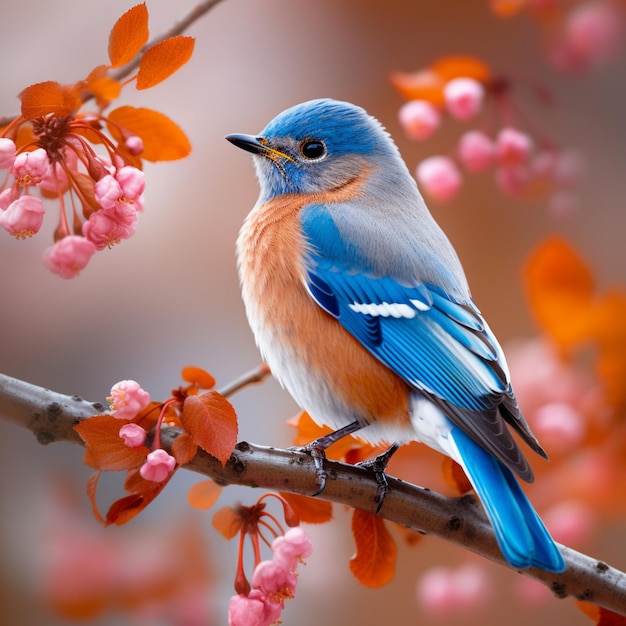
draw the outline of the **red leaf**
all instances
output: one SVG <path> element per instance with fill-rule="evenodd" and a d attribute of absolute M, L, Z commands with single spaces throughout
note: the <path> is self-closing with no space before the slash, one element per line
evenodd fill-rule
<path fill-rule="evenodd" d="M 109 39 L 108 52 L 112 68 L 120 67 L 131 61 L 139 52 L 143 46 L 147 43 L 149 35 L 148 24 L 148 12 L 145 2 L 133 7 L 123 14 L 117 21 L 110 32 Z"/>
<path fill-rule="evenodd" d="M 149 481 L 142 478 L 138 471 L 130 471 L 127 477 L 126 488 L 131 494 L 114 502 L 109 509 L 107 513 L 106 520 L 107 525 L 114 524 L 119 526 L 124 524 L 133 518 L 146 508 L 160 493 L 173 475 L 173 472 L 165 481 L 157 482 Z"/>
<path fill-rule="evenodd" d="M 213 527 L 225 538 L 228 540 L 232 539 L 239 531 L 242 525 L 242 520 L 240 515 L 231 506 L 226 506 L 216 512 L 213 517 L 212 522 Z"/>
<path fill-rule="evenodd" d="M 78 88 L 74 85 L 63 85 L 54 81 L 47 81 L 26 87 L 18 96 L 21 101 L 21 112 L 26 120 L 51 114 L 61 117 L 69 116 L 77 111 L 82 105 Z"/>
<path fill-rule="evenodd" d="M 237 417 L 234 409 L 228 400 L 216 391 L 210 391 L 197 396 L 190 396 L 185 399 L 181 416 L 181 422 L 184 428 L 194 439 L 201 448 L 216 458 L 224 465 L 228 461 L 237 441 Z"/>
<path fill-rule="evenodd" d="M 149 88 L 163 81 L 176 71 L 190 59 L 194 48 L 194 38 L 186 36 L 175 36 L 164 40 L 150 47 L 142 56 L 137 77 L 136 86 L 138 90 Z"/>
<path fill-rule="evenodd" d="M 129 421 L 118 419 L 108 414 L 101 414 L 84 420 L 74 427 L 87 446 L 84 463 L 99 470 L 111 471 L 132 469 L 140 466 L 145 460 L 149 451 L 145 446 L 134 448 L 129 448 L 119 436 L 119 429 Z"/>
<path fill-rule="evenodd" d="M 87 484 L 87 494 L 92 507 L 92 511 L 96 519 L 103 524 L 107 523 L 102 516 L 97 505 L 96 498 L 97 487 L 100 475 L 100 471 L 97 471 L 88 479 Z"/>
<path fill-rule="evenodd" d="M 284 498 L 293 509 L 298 517 L 300 522 L 311 523 L 324 523 L 332 519 L 332 505 L 330 502 L 311 497 L 285 492 L 278 492 Z"/>
<path fill-rule="evenodd" d="M 181 466 L 187 463 L 192 459 L 193 459 L 197 452 L 197 445 L 196 443 L 189 433 L 183 433 L 174 440 L 172 447 L 172 454 L 175 458 L 178 465 Z"/>
<path fill-rule="evenodd" d="M 216 503 L 223 489 L 212 480 L 204 480 L 192 486 L 188 491 L 187 497 L 189 503 L 192 507 L 205 510 L 210 508 Z"/>
<path fill-rule="evenodd" d="M 187 382 L 192 383 L 203 389 L 210 389 L 216 384 L 215 378 L 208 372 L 202 368 L 195 366 L 187 366 L 182 369 L 182 379 Z"/>
<path fill-rule="evenodd" d="M 355 509 L 352 520 L 352 533 L 355 541 L 356 553 L 350 560 L 350 569 L 352 573 L 360 582 L 370 587 L 378 587 L 386 584 L 394 577 L 397 549 L 396 543 L 388 532 L 383 519 L 373 514 L 361 510 Z"/>

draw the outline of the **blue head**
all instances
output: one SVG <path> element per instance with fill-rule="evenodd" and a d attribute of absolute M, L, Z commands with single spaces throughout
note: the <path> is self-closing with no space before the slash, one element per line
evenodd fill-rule
<path fill-rule="evenodd" d="M 265 200 L 286 193 L 313 193 L 340 187 L 356 177 L 369 165 L 383 164 L 386 169 L 399 169 L 406 176 L 406 168 L 393 142 L 380 123 L 361 108 L 352 104 L 328 99 L 318 99 L 302 103 L 284 111 L 272 120 L 258 136 L 235 134 L 226 137 L 232 143 L 255 154 L 255 163 L 261 186 L 261 198 Z"/>

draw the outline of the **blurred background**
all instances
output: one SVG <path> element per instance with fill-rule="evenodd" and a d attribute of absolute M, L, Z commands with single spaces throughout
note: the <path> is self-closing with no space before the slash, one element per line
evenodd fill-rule
<path fill-rule="evenodd" d="M 57 219 L 52 205 L 41 233 L 23 242 L 0 232 L 0 372 L 58 391 L 102 402 L 115 382 L 128 378 L 137 380 L 158 400 L 179 384 L 180 367 L 191 363 L 209 369 L 223 385 L 260 362 L 240 301 L 233 246 L 243 218 L 256 200 L 257 186 L 251 160 L 222 139 L 229 132 L 257 133 L 280 110 L 309 98 L 330 97 L 359 103 L 390 129 L 411 169 L 426 156 L 451 150 L 461 125 L 450 122 L 428 143 L 407 140 L 396 118 L 402 100 L 389 83 L 390 72 L 419 70 L 441 55 L 460 53 L 481 56 L 498 72 L 535 78 L 548 86 L 555 98 L 549 108 L 521 94 L 534 120 L 559 144 L 580 148 L 590 164 L 581 192 L 581 209 L 563 219 L 550 214 L 542 203 L 523 203 L 499 194 L 490 175 L 468 177 L 461 193 L 450 205 L 431 203 L 431 210 L 453 242 L 465 266 L 475 299 L 503 344 L 535 334 L 520 282 L 520 267 L 529 251 L 549 233 L 563 234 L 590 261 L 602 287 L 626 280 L 623 239 L 626 226 L 624 167 L 626 156 L 624 56 L 583 77 L 563 76 L 546 63 L 541 30 L 527 11 L 505 21 L 492 14 L 487 0 L 398 1 L 384 4 L 370 0 L 319 0 L 315 2 L 225 0 L 187 31 L 197 39 L 193 59 L 171 79 L 145 93 L 127 87 L 119 103 L 158 109 L 182 126 L 194 144 L 191 156 L 179 162 L 147 164 L 145 206 L 135 237 L 95 256 L 79 278 L 67 281 L 49 273 L 40 261 Z M 0 622 L 12 626 L 72 624 L 49 610 L 45 599 L 56 560 L 75 549 L 77 578 L 95 577 L 115 550 L 133 563 L 119 573 L 120 578 L 145 575 L 135 569 L 174 567 L 181 554 L 195 560 L 186 610 L 143 605 L 131 613 L 107 606 L 91 624 L 224 624 L 235 570 L 236 542 L 227 543 L 211 529 L 211 513 L 189 509 L 185 491 L 201 477 L 180 470 L 155 504 L 126 527 L 102 529 L 92 517 L 83 490 L 91 471 L 82 464 L 83 449 L 66 443 L 41 447 L 30 432 L 0 421 Z M 361 587 L 349 574 L 348 561 L 353 551 L 348 514 L 336 506 L 336 523 L 310 529 L 316 548 L 301 574 L 297 598 L 286 605 L 284 624 L 397 624 L 437 623 L 590 624 L 571 601 L 558 601 L 519 587 L 520 576 L 490 564 L 479 567 L 492 586 L 490 601 L 460 614 L 436 616 L 419 604 L 416 594 L 417 579 L 436 564 L 453 567 L 481 560 L 432 537 L 411 548 L 400 545 L 397 577 L 377 591 Z M 117 18 L 133 4 L 127 0 L 101 2 L 21 0 L 2 10 L 0 115 L 12 115 L 20 109 L 16 94 L 30 84 L 46 80 L 72 83 L 106 60 L 107 34 Z M 274 381 L 241 392 L 233 400 L 240 417 L 240 439 L 262 444 L 289 446 L 292 433 L 284 424 L 298 409 Z M 613 521 L 584 550 L 622 569 L 626 568 L 626 538 Z M 164 31 L 193 4 L 147 1 L 152 35 Z M 252 504 L 260 493 L 231 487 L 221 496 L 220 506 L 239 499 Z M 120 495 L 120 485 L 105 484 L 101 496 L 110 500 Z M 183 547 L 190 537 L 197 548 Z"/>

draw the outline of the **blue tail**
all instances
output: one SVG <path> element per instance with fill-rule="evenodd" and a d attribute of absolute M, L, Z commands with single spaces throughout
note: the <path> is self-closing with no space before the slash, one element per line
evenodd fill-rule
<path fill-rule="evenodd" d="M 566 564 L 555 543 L 524 493 L 512 472 L 494 457 L 479 446 L 462 431 L 454 427 L 450 433 L 460 455 L 460 462 L 482 503 L 492 524 L 503 555 L 510 564 L 520 569 L 534 566 L 547 571 L 558 573 L 565 570 Z"/>

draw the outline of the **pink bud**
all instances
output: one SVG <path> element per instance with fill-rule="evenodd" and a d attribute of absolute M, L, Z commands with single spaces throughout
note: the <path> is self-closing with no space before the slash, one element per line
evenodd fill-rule
<path fill-rule="evenodd" d="M 452 116 L 462 121 L 466 121 L 472 118 L 480 111 L 484 95 L 484 89 L 481 83 L 471 78 L 457 78 L 448 82 L 444 88 L 444 98 L 447 109 Z"/>
<path fill-rule="evenodd" d="M 459 158 L 468 171 L 472 173 L 478 173 L 483 171 L 492 165 L 495 155 L 495 147 L 493 142 L 484 132 L 473 130 L 465 133 L 461 136 L 458 146 L 458 154 Z"/>
<path fill-rule="evenodd" d="M 121 419 L 132 419 L 136 417 L 138 413 L 149 405 L 150 401 L 150 396 L 148 392 L 142 389 L 139 383 L 133 380 L 124 380 L 115 384 L 111 389 L 110 395 L 107 399 L 111 405 L 110 407 L 113 412 L 115 417 Z"/>
<path fill-rule="evenodd" d="M 261 561 L 256 567 L 253 574 L 251 583 L 253 587 L 261 590 L 269 600 L 275 603 L 279 603 L 285 600 L 295 597 L 295 591 L 297 580 L 297 575 L 288 570 L 281 564 L 274 561 Z"/>
<path fill-rule="evenodd" d="M 125 444 L 129 447 L 134 448 L 142 446 L 145 442 L 147 433 L 142 427 L 134 423 L 129 423 L 122 426 L 119 431 L 119 436 L 123 439 Z"/>
<path fill-rule="evenodd" d="M 135 202 L 140 200 L 145 188 L 145 182 L 144 173 L 137 168 L 130 166 L 125 166 L 116 171 L 115 177 L 120 186 L 122 193 L 121 201 L 126 202 Z M 138 208 L 136 210 L 142 210 Z"/>
<path fill-rule="evenodd" d="M 140 468 L 140 474 L 144 479 L 155 482 L 162 482 L 170 476 L 176 465 L 176 461 L 174 457 L 169 454 L 164 450 L 160 448 L 151 452 L 147 455 L 146 462 Z"/>
<path fill-rule="evenodd" d="M 500 130 L 496 140 L 496 155 L 498 162 L 502 165 L 509 167 L 525 164 L 528 160 L 533 146 L 532 141 L 528 135 L 512 127 L 505 127 Z"/>
<path fill-rule="evenodd" d="M 12 140 L 8 138 L 0 137 L 0 169 L 7 169 L 11 168 L 14 162 L 16 154 L 16 145 Z"/>
<path fill-rule="evenodd" d="M 514 167 L 506 166 L 508 167 L 499 167 L 496 171 L 495 175 L 497 184 L 504 193 L 512 197 L 517 198 L 521 197 L 526 190 L 530 179 L 528 170 L 524 166 Z"/>
<path fill-rule="evenodd" d="M 97 180 L 94 188 L 95 198 L 99 205 L 105 209 L 114 209 L 116 204 L 122 196 L 122 190 L 118 181 L 111 175 L 108 174 Z"/>
<path fill-rule="evenodd" d="M 144 146 L 142 139 L 138 135 L 133 135 L 128 137 L 125 141 L 125 146 L 128 151 L 131 155 L 136 156 L 143 152 Z"/>
<path fill-rule="evenodd" d="M 43 262 L 48 269 L 64 278 L 72 278 L 78 275 L 83 268 L 85 267 L 96 250 L 94 244 L 83 237 L 74 235 L 65 237 L 44 251 Z"/>
<path fill-rule="evenodd" d="M 11 170 L 19 185 L 23 187 L 41 182 L 47 171 L 50 165 L 47 153 L 43 148 L 39 148 L 30 152 L 22 152 L 16 156 Z"/>
<path fill-rule="evenodd" d="M 0 192 L 0 210 L 4 211 L 8 208 L 11 203 L 19 197 L 20 193 L 19 189 L 14 185 Z"/>
<path fill-rule="evenodd" d="M 84 236 L 94 244 L 97 250 L 102 250 L 107 247 L 111 247 L 123 239 L 127 239 L 135 233 L 136 227 L 136 211 L 132 205 L 119 212 L 114 209 L 107 210 L 102 209 L 91 214 L 89 218 L 82 226 L 82 232 Z"/>
<path fill-rule="evenodd" d="M 270 626 L 277 623 L 282 611 L 282 605 L 270 602 L 260 590 L 252 589 L 248 596 L 242 594 L 231 597 L 228 610 L 228 622 L 229 626 Z"/>
<path fill-rule="evenodd" d="M 424 140 L 431 136 L 439 127 L 441 123 L 441 116 L 439 110 L 429 102 L 424 100 L 413 100 L 405 103 L 399 110 L 399 120 L 408 137 L 417 140 Z"/>
<path fill-rule="evenodd" d="M 272 544 L 273 560 L 281 565 L 286 569 L 292 572 L 296 570 L 297 566 L 303 559 L 311 555 L 313 549 L 313 545 L 311 540 L 299 526 L 289 529 L 285 534 L 276 538 Z"/>
<path fill-rule="evenodd" d="M 8 208 L 0 213 L 0 226 L 4 227 L 7 231 L 18 239 L 24 239 L 38 232 L 43 222 L 44 210 L 42 201 L 38 198 L 28 195 L 23 195 L 11 203 Z"/>
<path fill-rule="evenodd" d="M 462 176 L 454 162 L 449 157 L 439 156 L 433 156 L 422 161 L 417 167 L 416 176 L 419 182 L 423 187 L 426 193 L 435 199 L 443 202 L 451 200 L 456 196 L 462 185 Z"/>

